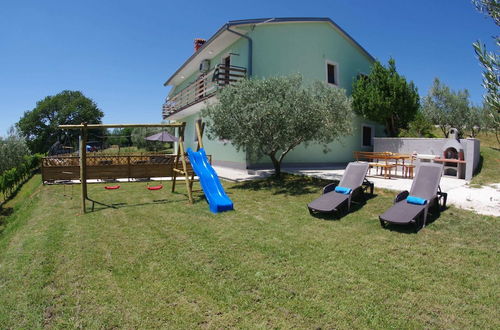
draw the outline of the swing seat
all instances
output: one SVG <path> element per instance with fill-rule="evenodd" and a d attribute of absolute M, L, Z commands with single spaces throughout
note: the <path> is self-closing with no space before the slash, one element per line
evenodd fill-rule
<path fill-rule="evenodd" d="M 117 186 L 105 186 L 104 188 L 107 190 L 115 190 L 120 188 L 120 185 L 115 185 Z"/>
<path fill-rule="evenodd" d="M 152 191 L 157 190 L 161 190 L 163 187 L 163 185 L 160 185 L 156 186 L 148 186 L 147 189 Z"/>

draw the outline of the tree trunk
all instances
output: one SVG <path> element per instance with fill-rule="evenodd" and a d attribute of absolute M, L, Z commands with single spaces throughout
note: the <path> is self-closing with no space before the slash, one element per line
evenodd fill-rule
<path fill-rule="evenodd" d="M 440 125 L 440 128 L 442 132 L 446 139 L 447 137 L 448 139 L 448 135 L 449 131 L 447 127 L 447 126 Z"/>
<path fill-rule="evenodd" d="M 396 137 L 397 135 L 397 133 L 394 126 L 394 119 L 391 115 L 391 117 L 387 118 L 386 123 L 386 128 L 387 132 L 390 137 Z"/>
<path fill-rule="evenodd" d="M 275 170 L 275 175 L 278 179 L 281 175 L 281 158 L 280 160 L 276 159 L 275 152 L 272 153 L 268 155 L 271 159 Z"/>

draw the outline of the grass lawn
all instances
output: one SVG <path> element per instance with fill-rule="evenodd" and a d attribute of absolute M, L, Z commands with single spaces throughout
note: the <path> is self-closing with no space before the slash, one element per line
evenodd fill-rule
<path fill-rule="evenodd" d="M 500 183 L 500 149 L 498 148 L 483 146 L 481 146 L 481 158 L 480 168 L 478 169 L 479 173 L 473 177 L 470 184 L 479 185 L 485 185 L 493 183 Z"/>
<path fill-rule="evenodd" d="M 195 192 L 195 205 L 189 205 L 180 184 L 180 193 L 172 194 L 168 188 L 157 192 L 147 191 L 144 183 L 125 183 L 118 191 L 105 191 L 102 185 L 89 185 L 90 196 L 105 203 L 121 203 L 116 210 L 97 207 L 94 213 L 79 215 L 79 186 L 74 186 L 74 198 L 64 197 L 64 186 L 40 186 L 40 176 L 35 176 L 8 205 L 1 220 L 4 228 L 0 236 L 0 322 L 3 328 L 79 327 L 104 328 L 188 328 L 199 327 L 288 328 L 292 327 L 323 328 L 499 328 L 499 220 L 450 207 L 418 234 L 396 227 L 386 230 L 380 227 L 377 216 L 391 205 L 394 193 L 376 189 L 376 196 L 365 205 L 339 220 L 318 219 L 309 215 L 306 204 L 319 195 L 320 187 L 326 182 L 308 178 L 289 176 L 282 183 L 270 180 L 235 184 L 223 183 L 235 204 L 236 211 L 215 215 L 210 213 L 201 193 Z M 9 206 L 15 210 L 10 216 Z"/>

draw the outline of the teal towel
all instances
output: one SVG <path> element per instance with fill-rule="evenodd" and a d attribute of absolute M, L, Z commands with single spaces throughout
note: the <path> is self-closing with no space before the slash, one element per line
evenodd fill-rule
<path fill-rule="evenodd" d="M 424 205 L 428 202 L 425 199 L 413 196 L 408 196 L 407 199 L 407 203 L 418 205 Z"/>
<path fill-rule="evenodd" d="M 352 189 L 338 186 L 335 188 L 335 192 L 347 195 L 351 193 Z"/>

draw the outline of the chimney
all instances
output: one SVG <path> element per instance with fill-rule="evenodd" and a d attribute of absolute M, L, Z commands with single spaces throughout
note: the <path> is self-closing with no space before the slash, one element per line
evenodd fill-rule
<path fill-rule="evenodd" d="M 197 52 L 202 46 L 206 41 L 205 39 L 197 38 L 195 39 L 194 40 L 194 52 Z"/>

